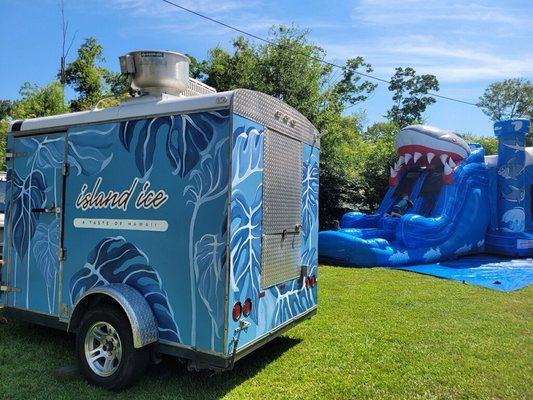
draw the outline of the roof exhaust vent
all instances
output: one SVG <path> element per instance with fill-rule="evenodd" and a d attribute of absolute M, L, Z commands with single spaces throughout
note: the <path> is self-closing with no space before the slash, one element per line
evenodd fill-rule
<path fill-rule="evenodd" d="M 158 95 L 165 93 L 173 95 L 179 95 L 185 93 L 189 87 L 189 58 L 182 54 L 176 52 L 164 51 L 135 51 L 119 57 L 120 62 L 121 72 L 127 76 L 132 89 L 141 93 L 141 94 Z"/>

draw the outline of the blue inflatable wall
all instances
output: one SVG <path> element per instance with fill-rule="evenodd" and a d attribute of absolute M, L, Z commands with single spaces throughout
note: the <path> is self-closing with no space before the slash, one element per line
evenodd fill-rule
<path fill-rule="evenodd" d="M 338 264 L 361 266 L 392 266 L 434 262 L 488 250 L 498 254 L 533 255 L 533 244 L 531 212 L 531 187 L 533 172 L 533 148 L 525 149 L 524 137 L 529 128 L 529 122 L 524 119 L 495 123 L 495 131 L 500 141 L 499 156 L 485 157 L 484 150 L 480 145 L 468 145 L 457 135 L 431 127 L 417 125 L 404 128 L 397 134 L 396 147 L 398 159 L 391 169 L 389 181 L 391 185 L 376 213 L 371 215 L 354 212 L 347 213 L 340 220 L 339 229 L 321 232 L 319 236 L 319 256 L 323 261 Z M 405 196 L 413 203 L 405 214 L 392 216 L 390 211 L 395 211 Z"/>
<path fill-rule="evenodd" d="M 530 150 L 525 147 L 525 137 L 529 131 L 529 121 L 524 119 L 499 121 L 494 126 L 494 130 L 499 142 L 497 164 L 492 173 L 496 176 L 492 179 L 496 181 L 495 190 L 495 221 L 491 226 L 487 235 L 486 248 L 491 253 L 507 255 L 526 256 L 533 254 L 533 237 L 531 223 L 531 184 L 533 183 Z"/>

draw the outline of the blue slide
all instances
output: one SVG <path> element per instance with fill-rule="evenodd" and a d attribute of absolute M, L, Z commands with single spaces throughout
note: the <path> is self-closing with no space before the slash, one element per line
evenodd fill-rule
<path fill-rule="evenodd" d="M 484 148 L 477 145 L 469 145 L 457 135 L 428 126 L 416 125 L 404 128 L 398 134 L 396 140 L 397 161 L 391 169 L 389 181 L 390 187 L 376 213 L 372 215 L 352 212 L 345 214 L 340 221 L 338 230 L 322 231 L 319 236 L 319 255 L 323 261 L 346 265 L 363 266 L 392 266 L 434 262 L 484 250 L 486 233 L 491 219 L 491 197 L 489 193 L 489 170 L 485 162 Z M 403 213 L 396 213 L 403 198 L 408 198 L 410 207 Z"/>

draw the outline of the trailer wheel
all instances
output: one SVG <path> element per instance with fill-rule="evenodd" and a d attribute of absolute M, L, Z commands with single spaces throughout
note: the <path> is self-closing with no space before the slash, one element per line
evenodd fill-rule
<path fill-rule="evenodd" d="M 84 316 L 77 331 L 76 344 L 77 355 L 81 370 L 86 379 L 91 383 L 109 390 L 119 391 L 133 385 L 142 375 L 146 368 L 149 358 L 149 350 L 148 346 L 138 349 L 134 348 L 130 323 L 122 311 L 116 306 L 106 306 L 89 310 Z"/>

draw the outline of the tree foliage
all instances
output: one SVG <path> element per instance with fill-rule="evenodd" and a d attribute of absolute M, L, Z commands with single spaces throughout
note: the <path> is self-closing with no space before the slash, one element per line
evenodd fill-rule
<path fill-rule="evenodd" d="M 434 97 L 427 94 L 431 91 L 439 91 L 439 84 L 436 76 L 428 74 L 421 75 L 417 75 L 415 70 L 410 67 L 403 68 L 398 66 L 395 73 L 392 77 L 388 88 L 393 94 L 394 105 L 386 114 L 387 118 L 393 121 L 397 125 L 401 127 L 422 121 L 422 116 L 428 106 L 436 102 Z"/>
<path fill-rule="evenodd" d="M 68 108 L 64 105 L 62 86 L 58 81 L 54 81 L 43 88 L 25 81 L 19 92 L 21 99 L 16 101 L 1 102 L 3 115 L 0 119 L 0 138 L 1 142 L 0 149 L 0 166 L 3 170 L 4 164 L 4 157 L 6 142 L 6 136 L 9 120 L 14 119 L 23 119 L 40 117 L 59 114 L 68 112 Z"/>
<path fill-rule="evenodd" d="M 63 96 L 62 87 L 58 80 L 53 82 L 43 87 L 27 82 L 24 83 L 20 90 L 21 99 L 13 103 L 13 105 L 10 116 L 15 119 L 21 119 L 34 118 L 64 113 L 69 111 L 63 101 Z"/>
<path fill-rule="evenodd" d="M 490 84 L 480 98 L 478 104 L 486 115 L 493 121 L 522 117 L 526 117 L 533 118 L 533 85 L 529 80 L 522 78 L 513 78 Z"/>
<path fill-rule="evenodd" d="M 347 60 L 342 72 L 341 78 L 338 82 L 330 84 L 332 67 L 319 61 L 326 57 L 326 52 L 308 41 L 309 32 L 295 27 L 280 26 L 271 28 L 268 44 L 255 45 L 243 37 L 236 38 L 233 42 L 233 52 L 230 53 L 219 47 L 210 50 L 208 59 L 201 62 L 194 60 L 191 69 L 193 75 L 203 79 L 208 84 L 220 91 L 244 88 L 260 91 L 280 99 L 299 110 L 303 114 L 319 129 L 325 128 L 326 124 L 330 122 L 332 117 L 339 118 L 346 105 L 353 105 L 364 100 L 375 89 L 375 85 L 367 81 L 362 81 L 357 71 L 371 72 L 373 68 L 360 57 Z"/>
<path fill-rule="evenodd" d="M 260 91 L 280 99 L 295 108 L 310 120 L 323 133 L 321 140 L 321 167 L 320 214 L 323 225 L 337 218 L 341 209 L 361 199 L 360 190 L 356 182 L 361 173 L 361 159 L 359 151 L 362 142 L 360 116 L 343 116 L 344 108 L 363 102 L 375 88 L 375 84 L 362 79 L 358 72 L 372 73 L 372 68 L 361 56 L 347 60 L 338 78 L 333 74 L 331 65 L 321 62 L 326 56 L 326 52 L 309 41 L 309 32 L 295 27 L 277 26 L 270 30 L 269 43 L 256 45 L 240 36 L 233 41 L 233 50 L 229 52 L 219 47 L 211 49 L 207 59 L 202 61 L 191 59 L 191 74 L 220 91 L 244 88 Z"/>
<path fill-rule="evenodd" d="M 90 109 L 96 105 L 101 100 L 106 97 L 119 95 L 127 92 L 127 85 L 124 77 L 117 73 L 108 70 L 100 65 L 105 61 L 102 47 L 95 38 L 90 37 L 86 39 L 77 52 L 77 57 L 70 63 L 67 66 L 64 73 L 66 83 L 72 87 L 79 96 L 70 102 L 70 107 L 71 111 L 78 111 Z"/>
<path fill-rule="evenodd" d="M 481 145 L 484 149 L 486 155 L 496 155 L 498 152 L 498 139 L 494 136 L 490 137 L 484 136 L 477 136 L 470 134 L 458 134 L 468 143 L 476 143 Z"/>
<path fill-rule="evenodd" d="M 14 102 L 10 100 L 0 100 L 0 120 L 2 120 L 10 116 L 12 112 L 14 104 Z"/>

